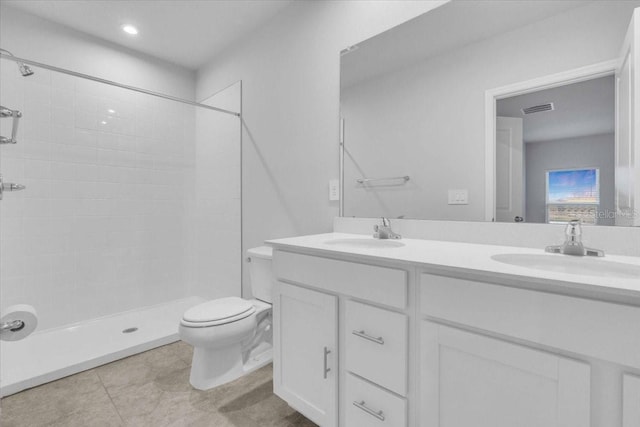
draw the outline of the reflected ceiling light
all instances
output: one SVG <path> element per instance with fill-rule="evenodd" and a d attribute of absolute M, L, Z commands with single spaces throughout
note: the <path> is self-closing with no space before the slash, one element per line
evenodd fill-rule
<path fill-rule="evenodd" d="M 130 24 L 125 24 L 121 26 L 122 30 L 128 34 L 133 35 L 137 35 L 138 33 L 138 29 L 134 26 Z"/>

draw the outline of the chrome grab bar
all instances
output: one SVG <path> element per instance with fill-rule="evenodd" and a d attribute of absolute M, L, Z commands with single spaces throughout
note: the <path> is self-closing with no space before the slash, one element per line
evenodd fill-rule
<path fill-rule="evenodd" d="M 17 110 L 12 110 L 6 107 L 0 106 L 0 118 L 11 117 L 13 118 L 12 132 L 10 138 L 0 136 L 0 144 L 16 144 L 17 142 L 16 138 L 17 136 L 19 119 L 22 117 L 22 113 Z"/>
<path fill-rule="evenodd" d="M 0 174 L 0 199 L 1 201 L 3 197 L 3 193 L 6 191 L 18 191 L 23 190 L 27 187 L 21 184 L 8 183 L 4 183 L 2 176 L 2 174 Z"/>
<path fill-rule="evenodd" d="M 324 374 L 324 379 L 327 379 L 327 375 L 331 370 L 332 369 L 328 368 L 328 355 L 332 352 L 326 347 L 324 347 L 324 371 L 323 376 Z"/>
<path fill-rule="evenodd" d="M 386 420 L 385 419 L 384 413 L 382 410 L 378 411 L 376 411 L 366 406 L 365 401 L 363 400 L 361 401 L 354 401 L 353 404 L 355 406 L 367 413 L 382 421 Z"/>
<path fill-rule="evenodd" d="M 377 344 L 384 345 L 384 341 L 383 337 L 376 337 L 366 334 L 364 330 L 354 330 L 353 329 L 352 334 L 367 340 L 377 343 Z"/>
<path fill-rule="evenodd" d="M 402 180 L 402 185 L 410 180 L 410 176 L 399 176 L 397 177 L 375 178 L 360 178 L 356 180 L 357 183 L 362 184 L 366 184 L 378 181 L 387 181 L 398 180 Z"/>
<path fill-rule="evenodd" d="M 17 331 L 23 328 L 25 323 L 21 320 L 15 320 L 8 322 L 4 322 L 0 324 L 0 334 L 1 332 L 10 331 Z"/>

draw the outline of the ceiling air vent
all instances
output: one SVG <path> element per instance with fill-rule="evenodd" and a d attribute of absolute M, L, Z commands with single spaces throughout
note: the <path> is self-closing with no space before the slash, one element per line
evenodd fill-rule
<path fill-rule="evenodd" d="M 525 108 L 521 110 L 524 115 L 532 114 L 537 113 L 548 111 L 551 111 L 555 109 L 553 103 L 544 103 L 546 104 L 542 104 Z"/>

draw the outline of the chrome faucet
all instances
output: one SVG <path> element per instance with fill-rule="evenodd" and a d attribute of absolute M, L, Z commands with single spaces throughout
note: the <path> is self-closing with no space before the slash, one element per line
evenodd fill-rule
<path fill-rule="evenodd" d="M 544 251 L 551 253 L 559 253 L 567 255 L 580 256 L 595 256 L 600 257 L 604 256 L 604 251 L 585 247 L 582 242 L 582 229 L 580 220 L 571 220 L 567 225 L 565 231 L 566 241 L 561 245 L 547 246 Z"/>
<path fill-rule="evenodd" d="M 373 237 L 379 239 L 401 239 L 401 235 L 394 232 L 391 228 L 391 223 L 389 219 L 382 217 L 382 225 L 374 225 L 374 232 Z"/>

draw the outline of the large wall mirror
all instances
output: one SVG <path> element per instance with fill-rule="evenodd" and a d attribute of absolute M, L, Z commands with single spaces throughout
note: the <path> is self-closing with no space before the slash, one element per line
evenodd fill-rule
<path fill-rule="evenodd" d="M 638 115 L 639 82 L 640 64 L 636 54 L 640 30 L 628 37 L 628 27 L 640 18 L 640 1 L 451 1 L 412 20 L 341 52 L 341 114 L 342 216 L 420 219 L 559 223 L 576 218 L 593 225 L 640 225 L 640 128 Z"/>

